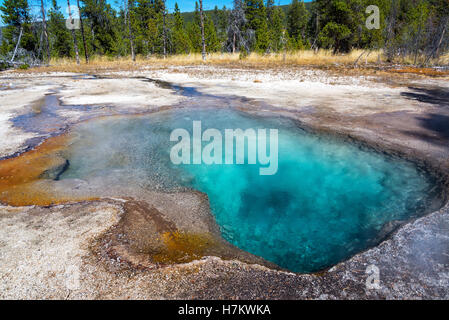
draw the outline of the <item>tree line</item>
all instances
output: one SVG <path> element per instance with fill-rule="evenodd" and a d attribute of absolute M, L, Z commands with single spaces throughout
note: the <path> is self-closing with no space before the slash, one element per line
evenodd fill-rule
<path fill-rule="evenodd" d="M 252 52 L 271 53 L 309 49 L 330 49 L 335 54 L 346 53 L 354 49 L 383 50 L 388 62 L 406 56 L 414 58 L 414 63 L 427 64 L 432 59 L 437 58 L 449 49 L 449 0 L 316 0 L 306 5 L 303 1 L 293 0 L 286 10 L 274 4 L 274 0 L 234 0 L 231 8 L 217 8 L 204 12 L 202 0 L 197 1 L 192 21 L 186 22 L 176 2 L 174 9 L 169 13 L 165 0 L 123 0 L 117 10 L 104 0 L 67 0 L 67 5 L 80 13 L 79 28 L 69 29 L 66 25 L 66 18 L 55 0 L 47 8 L 43 0 L 37 0 L 41 10 L 37 15 L 31 13 L 30 0 L 5 0 L 0 7 L 1 17 L 6 26 L 2 30 L 3 38 L 0 48 L 0 60 L 11 61 L 20 60 L 49 62 L 51 58 L 71 57 L 78 61 L 97 55 L 104 55 L 112 57 L 137 56 L 164 56 L 176 54 L 202 53 L 204 60 L 210 52 L 238 52 L 243 57 Z M 379 29 L 368 29 L 365 24 L 369 15 L 365 9 L 374 4 L 379 10 Z M 69 11 L 69 18 L 74 18 L 75 12 Z"/>

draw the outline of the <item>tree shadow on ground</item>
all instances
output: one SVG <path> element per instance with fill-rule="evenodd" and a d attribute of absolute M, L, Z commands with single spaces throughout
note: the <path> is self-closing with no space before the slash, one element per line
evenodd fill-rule
<path fill-rule="evenodd" d="M 449 108 L 449 88 L 424 88 L 410 87 L 408 88 L 414 92 L 402 92 L 400 95 L 409 99 L 416 100 L 421 102 L 428 103 L 441 107 Z"/>
<path fill-rule="evenodd" d="M 419 125 L 427 131 L 403 131 L 405 134 L 420 138 L 421 139 L 430 143 L 444 146 L 449 147 L 449 115 L 437 114 L 433 113 L 429 113 L 422 117 L 415 118 L 419 121 Z"/>

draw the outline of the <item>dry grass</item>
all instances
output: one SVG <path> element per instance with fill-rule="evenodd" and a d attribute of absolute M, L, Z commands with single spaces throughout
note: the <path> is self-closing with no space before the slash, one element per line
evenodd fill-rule
<path fill-rule="evenodd" d="M 305 51 L 300 51 L 283 54 L 284 53 L 265 55 L 252 54 L 244 60 L 245 62 L 257 65 L 259 64 L 294 65 L 313 65 L 317 66 L 326 65 L 333 65 L 337 64 L 342 65 L 354 65 L 357 60 L 360 63 L 374 63 L 381 59 L 381 51 L 372 51 L 372 52 L 361 50 L 353 50 L 350 54 L 333 55 L 331 51 L 327 50 L 320 50 L 317 52 L 310 50 L 303 50 Z"/>
<path fill-rule="evenodd" d="M 358 61 L 372 63 L 377 61 L 380 51 L 371 52 L 360 50 L 355 50 L 348 54 L 342 55 L 333 55 L 331 51 L 327 50 L 320 50 L 316 52 L 309 50 L 283 53 L 262 54 L 252 53 L 248 56 L 242 59 L 238 53 L 234 54 L 228 53 L 216 53 L 208 55 L 206 62 L 203 62 L 200 54 L 182 55 L 171 56 L 165 59 L 152 58 L 145 60 L 150 63 L 160 63 L 172 65 L 199 64 L 205 63 L 208 64 L 233 64 L 258 66 L 287 65 L 309 65 L 354 64 L 363 52 L 363 57 Z"/>
<path fill-rule="evenodd" d="M 445 65 L 448 66 L 449 64 L 449 51 L 448 53 L 440 57 L 439 62 L 441 65 Z"/>
<path fill-rule="evenodd" d="M 217 53 L 209 54 L 206 61 L 202 60 L 201 54 L 177 55 L 169 56 L 165 58 L 157 56 L 147 58 L 138 56 L 134 63 L 130 57 L 114 58 L 102 56 L 95 56 L 90 58 L 89 65 L 82 60 L 80 65 L 76 65 L 74 59 L 52 59 L 50 66 L 36 68 L 20 72 L 51 71 L 78 72 L 91 72 L 109 70 L 138 70 L 144 67 L 162 67 L 182 65 L 198 65 L 202 64 L 211 65 L 220 65 L 248 67 L 300 66 L 352 65 L 363 55 L 359 60 L 359 64 L 368 63 L 375 63 L 381 55 L 380 51 L 366 52 L 359 50 L 355 50 L 349 54 L 341 55 L 333 55 L 331 51 L 325 50 L 321 50 L 317 52 L 310 50 L 303 51 L 261 55 L 253 53 L 242 60 L 239 54 L 223 53 Z"/>
<path fill-rule="evenodd" d="M 416 57 L 416 62 L 414 54 L 403 57 L 399 57 L 395 59 L 395 62 L 400 64 L 402 65 L 413 66 L 420 65 L 441 66 L 445 65 L 445 66 L 449 65 L 449 52 L 439 57 L 439 59 L 432 59 L 428 62 L 426 56 L 420 56 Z"/>
<path fill-rule="evenodd" d="M 82 60 L 81 65 L 76 65 L 74 59 L 52 59 L 50 66 L 16 71 L 19 72 L 66 72 L 89 73 L 100 73 L 106 71 L 126 71 L 141 70 L 144 68 L 165 68 L 169 66 L 198 65 L 216 65 L 230 67 L 265 68 L 305 66 L 316 67 L 322 67 L 340 70 L 342 72 L 353 68 L 357 62 L 358 66 L 370 68 L 380 63 L 386 68 L 382 51 L 375 51 L 353 50 L 350 54 L 333 55 L 331 51 L 327 50 L 320 50 L 317 52 L 310 50 L 271 54 L 259 54 L 253 53 L 246 57 L 241 59 L 239 54 L 223 53 L 217 53 L 209 54 L 206 61 L 202 60 L 201 54 L 178 55 L 170 56 L 164 58 L 159 56 L 143 57 L 139 55 L 134 63 L 130 57 L 114 58 L 102 56 L 95 56 L 90 58 L 89 65 Z M 430 69 L 407 68 L 396 68 L 392 70 L 394 74 L 403 73 L 408 73 L 419 74 L 427 76 L 447 76 L 447 72 L 441 72 Z M 439 64 L 449 64 L 449 53 L 440 58 Z M 383 70 L 389 72 L 388 67 Z"/>

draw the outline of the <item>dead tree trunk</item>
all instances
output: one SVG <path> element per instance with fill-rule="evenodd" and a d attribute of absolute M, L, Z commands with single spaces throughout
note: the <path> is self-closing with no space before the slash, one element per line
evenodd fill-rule
<path fill-rule="evenodd" d="M 87 46 L 84 33 L 84 28 L 83 23 L 80 6 L 79 4 L 79 0 L 77 0 L 77 5 L 79 13 L 80 23 L 81 32 L 83 45 L 84 49 L 86 64 L 90 63 L 89 62 L 88 54 L 87 50 Z"/>
<path fill-rule="evenodd" d="M 45 37 L 46 44 L 47 58 L 47 62 L 49 65 L 50 61 L 50 54 L 49 41 L 48 37 L 46 20 L 44 4 L 43 0 L 41 0 L 42 21 L 43 25 L 43 33 Z"/>
<path fill-rule="evenodd" d="M 430 61 L 432 58 L 439 59 L 439 51 L 443 42 L 447 27 L 447 20 L 446 20 L 442 23 L 444 23 L 444 26 L 440 37 L 437 44 L 433 50 L 428 54 L 425 61 L 425 65 L 428 65 Z"/>
<path fill-rule="evenodd" d="M 437 46 L 435 52 L 435 57 L 438 58 L 439 58 L 439 51 L 445 35 L 447 27 L 447 18 L 444 23 L 444 27 L 440 38 Z"/>
<path fill-rule="evenodd" d="M 125 0 L 125 19 L 127 24 L 129 36 L 130 43 L 130 47 L 132 60 L 134 63 L 136 59 L 135 52 L 133 38 L 131 27 L 131 22 L 129 4 L 129 0 Z"/>
<path fill-rule="evenodd" d="M 418 57 L 419 49 L 419 44 L 421 36 L 421 25 L 418 30 L 418 32 L 415 43 L 414 61 L 414 63 L 415 67 L 416 66 Z"/>
<path fill-rule="evenodd" d="M 200 17 L 201 31 L 202 49 L 202 58 L 204 62 L 206 59 L 206 50 L 205 37 L 204 24 L 203 5 L 203 0 L 199 0 L 200 6 Z"/>
<path fill-rule="evenodd" d="M 40 35 L 39 46 L 38 52 L 37 55 L 39 57 L 42 51 L 42 49 L 43 43 L 42 45 L 44 35 L 43 30 Z"/>
<path fill-rule="evenodd" d="M 78 47 L 77 42 L 75 31 L 73 28 L 71 31 L 73 38 L 74 43 L 74 47 L 76 58 L 76 62 L 78 66 L 80 63 Z M 70 0 L 67 0 L 68 9 L 69 17 L 69 18 L 72 22 L 73 20 L 71 12 L 70 4 Z"/>
<path fill-rule="evenodd" d="M 11 59 L 11 63 L 13 63 L 19 46 L 23 32 L 23 26 L 21 25 L 19 34 L 18 41 L 17 41 L 13 55 Z"/>
<path fill-rule="evenodd" d="M 358 62 L 365 53 L 365 52 L 364 50 L 361 54 L 356 60 L 354 64 L 354 67 L 357 68 L 358 66 Z"/>
<path fill-rule="evenodd" d="M 163 15 L 163 55 L 165 60 L 167 53 L 167 47 L 166 30 L 166 11 L 165 2 L 164 0 Z"/>
<path fill-rule="evenodd" d="M 312 47 L 313 48 L 315 53 L 317 53 L 319 49 L 318 45 L 316 45 L 316 43 L 318 39 L 319 34 L 319 30 L 320 24 L 319 25 L 320 19 L 320 17 L 318 13 L 316 15 L 315 28 L 316 26 L 316 33 L 315 38 L 313 42 Z"/>

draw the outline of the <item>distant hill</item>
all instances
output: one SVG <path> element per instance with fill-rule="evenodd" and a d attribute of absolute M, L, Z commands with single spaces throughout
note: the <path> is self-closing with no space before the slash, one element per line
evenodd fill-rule
<path fill-rule="evenodd" d="M 182 12 L 181 14 L 186 24 L 187 23 L 192 22 L 194 18 L 194 12 Z M 283 13 L 287 14 L 289 7 L 289 5 L 282 5 L 280 6 L 279 7 L 285 12 Z M 307 10 L 311 11 L 311 5 L 312 7 L 313 2 L 306 2 L 305 5 Z M 210 15 L 212 14 L 214 10 L 206 10 L 204 11 L 206 15 Z"/>

